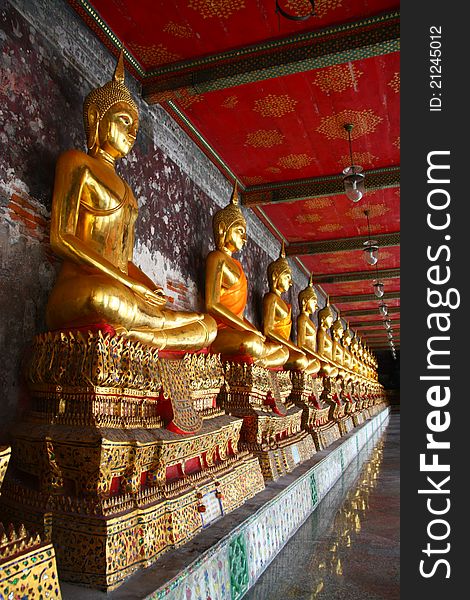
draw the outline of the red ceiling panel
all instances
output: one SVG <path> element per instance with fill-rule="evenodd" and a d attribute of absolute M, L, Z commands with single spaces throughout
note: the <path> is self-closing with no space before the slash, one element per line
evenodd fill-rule
<path fill-rule="evenodd" d="M 340 309 L 343 317 L 346 319 L 348 318 L 348 312 L 352 311 L 361 310 L 376 310 L 379 317 L 378 302 L 373 300 L 369 301 L 353 302 L 348 303 L 334 302 Z M 386 304 L 390 307 L 400 307 L 400 299 L 387 299 Z"/>
<path fill-rule="evenodd" d="M 138 0 L 92 0 L 90 4 L 119 38 L 126 41 L 126 46 L 145 68 L 149 68 L 216 53 L 289 35 L 313 30 L 345 22 L 358 20 L 387 11 L 396 10 L 400 4 L 395 0 L 319 0 L 315 2 L 316 16 L 302 22 L 292 22 L 275 15 L 275 0 Z M 280 0 L 282 8 L 294 14 L 305 14 L 311 5 L 304 0 Z M 80 10 L 81 2 L 70 0 L 71 5 Z"/>
<path fill-rule="evenodd" d="M 329 295 L 334 296 L 354 295 L 361 294 L 369 294 L 374 292 L 373 284 L 373 280 L 361 280 L 363 281 L 348 282 L 344 282 L 332 284 L 322 283 L 322 287 Z M 400 279 L 398 278 L 389 279 L 383 280 L 385 292 L 398 292 L 400 289 Z"/>
<path fill-rule="evenodd" d="M 301 259 L 308 271 L 315 273 L 323 275 L 333 273 L 341 273 L 365 270 L 369 268 L 365 262 L 363 250 L 355 250 L 325 254 L 302 255 Z M 400 264 L 400 248 L 394 247 L 380 248 L 378 267 L 381 269 L 398 268 Z"/>
<path fill-rule="evenodd" d="M 254 83 L 193 97 L 193 104 L 181 107 L 190 121 L 242 181 L 247 185 L 339 174 L 349 163 L 347 135 L 342 126 L 349 121 L 355 125 L 352 133 L 354 157 L 365 169 L 399 165 L 399 52 L 390 54 L 317 70 Z M 364 93 L 373 86 L 374 94 Z"/>
<path fill-rule="evenodd" d="M 369 210 L 369 216 L 371 235 L 398 232 L 400 228 L 400 201 L 399 188 L 390 188 L 368 192 L 360 203 L 354 204 L 343 194 L 335 196 L 317 198 L 291 203 L 287 209 L 284 203 L 267 205 L 261 207 L 266 215 L 276 226 L 290 243 L 301 241 L 317 241 L 329 239 L 345 238 L 368 234 L 367 219 L 364 213 L 365 208 Z"/>

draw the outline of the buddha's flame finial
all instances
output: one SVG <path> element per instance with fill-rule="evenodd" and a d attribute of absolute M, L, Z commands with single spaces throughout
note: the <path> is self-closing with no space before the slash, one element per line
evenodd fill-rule
<path fill-rule="evenodd" d="M 313 288 L 313 272 L 311 272 L 309 280 L 309 284 L 308 285 Z"/>
<path fill-rule="evenodd" d="M 285 243 L 283 239 L 281 243 L 280 258 L 286 258 Z"/>
<path fill-rule="evenodd" d="M 230 201 L 231 204 L 238 205 L 239 203 L 238 183 L 237 180 L 235 180 L 233 189 Z"/>
<path fill-rule="evenodd" d="M 125 79 L 124 60 L 124 53 L 123 48 L 122 46 L 120 52 L 114 73 L 113 78 L 113 80 L 119 83 L 124 84 Z"/>

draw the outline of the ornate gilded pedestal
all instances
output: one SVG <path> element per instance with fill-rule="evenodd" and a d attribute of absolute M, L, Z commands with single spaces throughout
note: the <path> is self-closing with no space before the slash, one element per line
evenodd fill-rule
<path fill-rule="evenodd" d="M 241 446 L 259 458 L 264 478 L 274 480 L 291 471 L 300 463 L 310 458 L 316 452 L 312 437 L 302 429 L 302 408 L 287 400 L 291 391 L 290 375 L 288 371 L 269 369 L 245 362 L 232 362 L 226 361 L 224 365 L 225 382 L 220 395 L 220 403 L 229 414 L 244 418 L 241 433 Z"/>
<path fill-rule="evenodd" d="M 344 394 L 344 379 L 343 375 L 338 375 L 333 383 L 333 390 L 332 399 L 337 405 L 334 411 L 334 417 L 337 421 L 341 436 L 346 435 L 353 430 L 355 426 L 351 412 L 351 406 Z"/>
<path fill-rule="evenodd" d="M 36 533 L 29 533 L 23 524 L 17 525 L 0 523 L 0 598 L 10 599 L 25 598 L 29 600 L 39 600 L 45 598 L 53 600 L 61 600 L 61 594 L 58 581 L 54 548 L 46 538 L 48 529 L 47 523 L 50 517 L 46 517 L 46 536 L 44 540 Z M 2 446 L 0 450 L 0 488 L 3 481 L 9 461 L 11 451 L 10 447 Z"/>
<path fill-rule="evenodd" d="M 315 443 L 317 451 L 324 449 L 340 437 L 338 425 L 334 419 L 330 419 L 331 408 L 330 404 L 323 403 L 322 399 L 324 388 L 324 378 L 321 376 L 313 377 L 302 372 L 298 371 L 291 371 L 292 389 L 290 398 L 295 404 L 303 409 L 302 418 L 302 428 L 311 434 Z"/>
<path fill-rule="evenodd" d="M 5 482 L 4 507 L 10 516 L 41 532 L 45 515 L 51 515 L 52 541 L 56 549 L 60 576 L 64 579 L 107 590 L 114 588 L 139 567 L 150 565 L 167 549 L 182 544 L 215 519 L 232 510 L 265 487 L 258 459 L 237 447 L 243 420 L 224 414 L 215 404 L 223 377 L 220 356 L 202 353 L 159 356 L 154 348 L 116 336 L 95 332 L 47 334 L 36 337 L 27 374 L 33 402 L 32 409 L 14 432 L 12 476 Z"/>

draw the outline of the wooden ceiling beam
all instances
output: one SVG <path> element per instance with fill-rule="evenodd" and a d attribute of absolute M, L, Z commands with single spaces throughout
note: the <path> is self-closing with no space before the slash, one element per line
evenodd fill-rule
<path fill-rule="evenodd" d="M 298 201 L 344 194 L 343 176 L 337 174 L 301 180 L 297 180 L 247 187 L 241 195 L 243 206 L 252 208 L 258 206 Z M 365 172 L 365 183 L 366 191 L 399 187 L 400 183 L 400 166 L 395 165 L 376 169 L 372 169 Z"/>
<path fill-rule="evenodd" d="M 400 29 L 399 21 L 400 15 L 399 10 L 370 17 L 354 23 L 346 23 L 319 30 L 293 35 L 216 54 L 162 66 L 146 72 L 143 78 L 143 98 L 151 104 L 177 98 L 180 93 L 200 94 L 280 77 L 381 55 L 399 51 Z"/>
<path fill-rule="evenodd" d="M 364 309 L 360 310 L 355 310 L 348 311 L 346 318 L 347 320 L 352 318 L 365 316 L 372 315 L 378 315 L 378 309 Z M 400 314 L 400 307 L 388 307 L 388 314 Z M 354 322 L 350 324 L 354 326 Z"/>

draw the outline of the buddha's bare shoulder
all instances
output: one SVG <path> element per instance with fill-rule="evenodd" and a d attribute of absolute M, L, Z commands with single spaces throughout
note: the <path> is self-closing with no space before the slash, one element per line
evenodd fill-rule
<path fill-rule="evenodd" d="M 57 167 L 77 167 L 82 166 L 87 167 L 91 167 L 95 160 L 86 153 L 80 150 L 74 149 L 70 149 L 63 152 L 59 157 L 57 163 Z"/>

